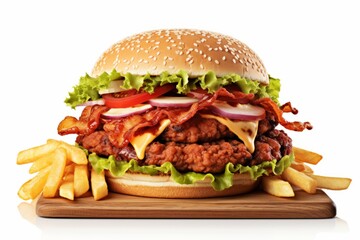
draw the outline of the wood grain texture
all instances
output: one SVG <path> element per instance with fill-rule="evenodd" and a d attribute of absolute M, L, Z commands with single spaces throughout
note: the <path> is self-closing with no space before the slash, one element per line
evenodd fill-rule
<path fill-rule="evenodd" d="M 312 195 L 299 190 L 295 192 L 296 196 L 293 198 L 280 198 L 272 196 L 263 192 L 255 192 L 248 194 L 230 197 L 199 199 L 166 199 L 138 197 L 113 193 L 109 193 L 108 197 L 100 201 L 95 201 L 92 196 L 81 197 L 73 201 L 60 198 L 44 198 L 41 196 L 37 203 L 36 210 L 38 216 L 45 217 L 88 218 L 331 218 L 336 216 L 336 207 L 332 200 L 321 190 L 317 190 L 317 193 Z"/>

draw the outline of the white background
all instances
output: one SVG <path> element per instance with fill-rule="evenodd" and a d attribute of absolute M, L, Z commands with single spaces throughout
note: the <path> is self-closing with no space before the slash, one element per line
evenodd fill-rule
<path fill-rule="evenodd" d="M 27 239 L 97 239 L 116 238 L 123 239 L 131 237 L 146 239 L 170 238 L 175 239 L 230 239 L 227 237 L 259 239 L 269 238 L 284 239 L 357 239 L 360 235 L 358 220 L 359 206 L 357 197 L 359 192 L 359 124 L 358 111 L 360 38 L 359 37 L 360 9 L 355 1 L 232 1 L 225 0 L 209 1 L 180 0 L 172 1 L 60 1 L 0 1 L 0 18 L 1 118 L 1 185 L 0 210 L 2 220 L 1 235 Z M 17 151 L 45 143 L 48 138 L 59 138 L 56 131 L 58 123 L 66 115 L 77 115 L 62 102 L 71 88 L 85 72 L 90 72 L 97 58 L 113 43 L 131 34 L 159 28 L 192 28 L 209 30 L 230 35 L 247 43 L 262 59 L 269 73 L 282 80 L 281 102 L 291 101 L 300 113 L 294 119 L 312 122 L 314 130 L 301 133 L 289 132 L 295 145 L 321 153 L 325 157 L 314 169 L 319 174 L 348 177 L 354 180 L 347 191 L 326 191 L 336 204 L 338 212 L 336 219 L 322 220 L 139 220 L 49 219 L 35 217 L 31 204 L 20 201 L 16 193 L 23 182 L 29 179 L 28 166 L 15 165 Z M 64 140 L 74 141 L 72 136 Z"/>

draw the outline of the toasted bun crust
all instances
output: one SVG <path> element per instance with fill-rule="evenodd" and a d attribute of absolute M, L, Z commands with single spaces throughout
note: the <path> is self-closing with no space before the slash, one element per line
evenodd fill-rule
<path fill-rule="evenodd" d="M 179 184 L 172 181 L 169 176 L 153 176 L 142 174 L 133 174 L 127 173 L 121 177 L 113 177 L 110 172 L 106 171 L 106 177 L 109 189 L 114 192 L 137 196 L 165 198 L 202 198 L 215 197 L 230 196 L 250 192 L 256 187 L 258 182 L 251 179 L 249 174 L 234 174 L 233 186 L 223 191 L 218 191 L 214 190 L 208 181 L 200 182 L 193 184 Z"/>
<path fill-rule="evenodd" d="M 100 57 L 93 70 L 92 75 L 95 77 L 101 74 L 105 71 L 110 73 L 114 68 L 119 72 L 125 73 L 129 72 L 136 75 L 144 75 L 148 73 L 152 75 L 158 75 L 165 71 L 173 74 L 183 70 L 187 71 L 191 77 L 201 76 L 210 71 L 214 71 L 218 76 L 222 76 L 234 73 L 251 80 L 259 81 L 264 84 L 268 84 L 269 80 L 266 70 L 262 62 L 256 54 L 247 46 L 238 40 L 231 37 L 212 32 L 198 30 L 180 29 L 172 29 L 168 30 L 159 30 L 146 32 L 131 36 L 113 45 Z"/>

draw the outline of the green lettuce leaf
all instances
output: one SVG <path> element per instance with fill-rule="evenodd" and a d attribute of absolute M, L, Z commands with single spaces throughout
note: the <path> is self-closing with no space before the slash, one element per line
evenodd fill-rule
<path fill-rule="evenodd" d="M 142 88 L 149 93 L 153 93 L 155 88 L 160 85 L 171 83 L 176 84 L 176 89 L 179 94 L 185 94 L 199 87 L 212 93 L 221 87 L 232 83 L 237 84 L 243 93 L 253 93 L 258 97 L 269 97 L 274 101 L 279 104 L 278 100 L 280 89 L 280 80 L 269 76 L 270 81 L 268 85 L 263 85 L 256 81 L 249 80 L 236 74 L 229 74 L 218 78 L 214 72 L 210 71 L 203 75 L 195 78 L 190 78 L 187 72 L 182 70 L 175 74 L 169 74 L 168 72 L 164 72 L 157 76 L 152 76 L 148 74 L 141 76 L 128 73 L 123 74 L 113 70 L 110 74 L 105 72 L 96 78 L 92 77 L 87 74 L 80 78 L 78 85 L 74 86 L 72 92 L 69 92 L 69 96 L 65 101 L 66 104 L 74 108 L 78 105 L 90 100 L 96 100 L 100 98 L 99 91 L 108 88 L 109 84 L 112 80 L 123 79 L 123 88 L 128 89 L 134 89 L 138 90 Z"/>
<path fill-rule="evenodd" d="M 232 186 L 234 173 L 250 173 L 251 178 L 255 180 L 263 175 L 269 175 L 268 171 L 270 168 L 275 175 L 279 175 L 288 167 L 294 159 L 294 154 L 287 155 L 278 161 L 275 159 L 271 161 L 262 162 L 261 164 L 253 166 L 244 166 L 240 164 L 234 165 L 231 162 L 226 165 L 224 173 L 220 174 L 215 174 L 207 173 L 207 174 L 191 172 L 182 173 L 176 170 L 174 166 L 169 161 L 159 166 L 152 165 L 146 166 L 139 166 L 136 160 L 133 159 L 128 162 L 115 160 L 114 156 L 109 156 L 108 158 L 104 158 L 93 153 L 89 155 L 89 161 L 95 171 L 99 172 L 103 170 L 109 170 L 114 176 L 121 177 L 127 172 L 144 173 L 144 174 L 155 175 L 162 173 L 169 174 L 172 180 L 180 184 L 190 184 L 207 179 L 209 179 L 213 188 L 219 191 L 223 190 Z"/>

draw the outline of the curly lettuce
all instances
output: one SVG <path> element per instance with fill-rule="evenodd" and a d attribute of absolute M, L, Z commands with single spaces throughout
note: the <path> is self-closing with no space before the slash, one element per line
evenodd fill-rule
<path fill-rule="evenodd" d="M 105 72 L 97 77 L 91 77 L 90 75 L 86 74 L 80 78 L 79 83 L 73 87 L 73 91 L 69 92 L 69 96 L 66 98 L 65 103 L 73 108 L 74 108 L 78 105 L 91 100 L 96 100 L 101 97 L 99 91 L 108 88 L 111 81 L 116 80 L 123 80 L 123 88 L 128 89 L 134 89 L 139 90 L 141 87 L 145 92 L 153 93 L 155 88 L 160 85 L 164 85 L 169 83 L 176 84 L 176 89 L 179 94 L 185 94 L 199 87 L 212 93 L 221 87 L 232 83 L 238 85 L 242 92 L 255 94 L 258 98 L 268 97 L 279 104 L 280 80 L 269 76 L 269 84 L 267 85 L 260 84 L 259 82 L 250 80 L 242 77 L 236 74 L 230 74 L 220 77 L 216 76 L 214 72 L 210 71 L 200 77 L 191 78 L 186 71 L 181 70 L 175 74 L 171 74 L 167 72 L 163 72 L 158 76 L 153 76 L 149 74 L 143 75 L 136 75 L 129 73 L 121 73 L 114 70 L 110 73 Z"/>
<path fill-rule="evenodd" d="M 244 166 L 240 164 L 235 165 L 231 163 L 227 163 L 224 173 L 219 174 L 188 172 L 184 173 L 177 171 L 173 165 L 168 161 L 160 166 L 150 165 L 139 166 L 136 160 L 133 159 L 128 162 L 126 161 L 117 161 L 114 156 L 110 156 L 107 158 L 101 157 L 92 152 L 88 157 L 93 169 L 98 172 L 105 170 L 110 171 L 114 176 L 121 177 L 127 172 L 141 173 L 145 174 L 154 175 L 161 173 L 170 175 L 170 178 L 175 182 L 181 184 L 191 184 L 209 179 L 213 188 L 218 191 L 226 189 L 233 185 L 233 175 L 236 173 L 250 173 L 251 178 L 255 180 L 264 175 L 269 175 L 269 170 L 276 175 L 280 175 L 288 167 L 294 159 L 294 154 L 287 155 L 279 160 L 265 161 L 258 165 L 250 166 Z"/>

